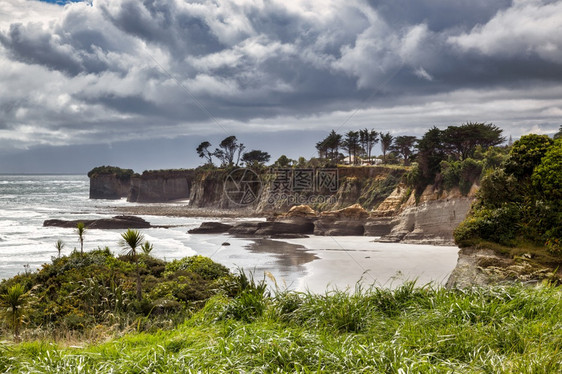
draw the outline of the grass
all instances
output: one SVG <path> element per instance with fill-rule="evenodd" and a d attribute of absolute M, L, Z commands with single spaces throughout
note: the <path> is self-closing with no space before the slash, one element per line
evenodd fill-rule
<path fill-rule="evenodd" d="M 544 284 L 533 288 L 518 285 L 485 289 L 453 290 L 416 287 L 411 283 L 392 291 L 378 288 L 358 289 L 354 292 L 333 291 L 325 294 L 282 292 L 271 295 L 254 284 L 235 298 L 218 295 L 209 300 L 203 309 L 172 330 L 132 334 L 104 343 L 79 348 L 38 341 L 1 345 L 0 350 L 0 372 L 79 373 L 113 372 L 118 373 L 264 372 L 449 373 L 553 373 L 562 371 L 562 288 Z"/>

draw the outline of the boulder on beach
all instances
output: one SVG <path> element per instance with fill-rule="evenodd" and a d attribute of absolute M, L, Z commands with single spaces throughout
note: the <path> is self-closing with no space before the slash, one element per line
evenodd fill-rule
<path fill-rule="evenodd" d="M 43 224 L 44 227 L 76 228 L 77 224 L 80 222 L 84 223 L 85 228 L 90 229 L 131 229 L 148 228 L 152 227 L 151 224 L 142 218 L 134 216 L 127 216 L 123 215 L 121 216 L 115 216 L 111 218 L 107 218 L 92 220 L 65 220 L 55 219 L 45 220 Z"/>
<path fill-rule="evenodd" d="M 188 233 L 193 234 L 210 234 L 225 233 L 234 226 L 233 225 L 220 222 L 213 221 L 211 222 L 204 222 L 197 228 L 192 229 L 188 230 Z"/>

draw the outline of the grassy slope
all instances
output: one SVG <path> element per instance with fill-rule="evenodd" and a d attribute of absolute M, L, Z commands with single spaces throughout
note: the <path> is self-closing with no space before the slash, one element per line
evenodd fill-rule
<path fill-rule="evenodd" d="M 374 289 L 351 294 L 341 292 L 322 295 L 282 293 L 273 297 L 259 297 L 255 300 L 229 299 L 218 296 L 210 300 L 205 308 L 174 330 L 129 335 L 106 343 L 79 348 L 62 347 L 40 341 L 0 347 L 0 372 L 51 372 L 55 373 L 122 372 L 142 373 L 147 372 L 169 373 L 192 372 L 319 372 L 485 372 L 552 373 L 562 371 L 562 291 L 560 287 L 544 286 L 533 288 L 514 286 L 507 288 L 475 289 L 470 291 L 418 288 L 407 285 L 393 291 Z M 257 304 L 265 306 L 264 314 L 254 317 Z M 240 306 L 243 314 L 228 313 Z"/>

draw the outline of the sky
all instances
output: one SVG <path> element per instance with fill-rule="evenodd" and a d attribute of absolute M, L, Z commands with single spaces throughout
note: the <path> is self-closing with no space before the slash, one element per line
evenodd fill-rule
<path fill-rule="evenodd" d="M 333 129 L 340 133 L 365 128 L 401 135 L 421 135 L 433 126 L 444 128 L 469 122 L 493 123 L 504 130 L 504 136 L 516 138 L 529 133 L 553 135 L 562 123 L 562 1 L 534 0 L 268 0 L 142 0 L 39 1 L 33 0 L 1 0 L 0 11 L 0 173 L 85 173 L 93 167 L 106 164 L 135 169 L 190 168 L 203 163 L 194 150 L 201 141 L 208 140 L 215 146 L 226 136 L 235 135 L 248 149 L 268 150 L 274 160 L 283 154 L 293 158 L 315 156 L 315 144 Z"/>

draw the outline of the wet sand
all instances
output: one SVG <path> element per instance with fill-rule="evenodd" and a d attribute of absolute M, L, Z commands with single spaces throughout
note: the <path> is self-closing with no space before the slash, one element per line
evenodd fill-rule
<path fill-rule="evenodd" d="M 359 282 L 364 286 L 372 285 L 393 288 L 397 287 L 406 281 L 415 280 L 420 287 L 430 282 L 437 286 L 443 285 L 456 265 L 459 248 L 451 246 L 439 246 L 373 242 L 373 237 L 320 237 L 316 236 L 306 239 L 283 239 L 288 243 L 300 245 L 314 253 L 317 259 L 305 264 L 306 274 L 299 279 L 296 289 L 300 291 L 324 292 L 330 289 L 354 289 Z"/>

